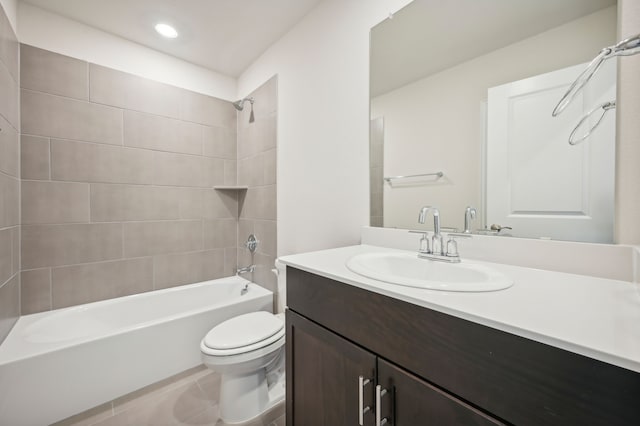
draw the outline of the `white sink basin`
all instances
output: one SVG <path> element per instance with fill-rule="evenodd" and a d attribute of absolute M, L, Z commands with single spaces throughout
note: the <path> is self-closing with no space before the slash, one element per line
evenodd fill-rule
<path fill-rule="evenodd" d="M 454 264 L 418 258 L 417 255 L 401 253 L 366 253 L 354 256 L 347 261 L 346 265 L 348 269 L 362 276 L 392 284 L 436 290 L 462 292 L 481 292 L 501 290 L 513 286 L 513 280 L 498 271 L 486 266 L 466 261 Z"/>

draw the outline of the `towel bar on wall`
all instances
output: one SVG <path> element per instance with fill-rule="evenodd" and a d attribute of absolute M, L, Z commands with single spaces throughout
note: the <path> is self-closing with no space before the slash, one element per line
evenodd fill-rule
<path fill-rule="evenodd" d="M 400 176 L 396 176 L 384 177 L 383 180 L 390 184 L 392 184 L 394 180 L 410 179 L 415 178 L 423 177 L 436 176 L 435 180 L 437 180 L 444 176 L 444 173 L 440 171 L 440 172 L 421 174 L 410 175 Z"/>

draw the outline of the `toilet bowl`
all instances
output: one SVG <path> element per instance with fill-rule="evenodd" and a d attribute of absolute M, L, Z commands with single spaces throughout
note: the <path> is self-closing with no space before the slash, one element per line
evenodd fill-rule
<path fill-rule="evenodd" d="M 237 316 L 221 323 L 215 327 L 202 339 L 200 347 L 203 363 L 209 368 L 221 374 L 220 400 L 219 399 L 220 418 L 226 423 L 243 423 L 260 415 L 284 399 L 285 388 L 284 375 L 284 348 L 285 338 L 284 315 L 260 311 Z"/>

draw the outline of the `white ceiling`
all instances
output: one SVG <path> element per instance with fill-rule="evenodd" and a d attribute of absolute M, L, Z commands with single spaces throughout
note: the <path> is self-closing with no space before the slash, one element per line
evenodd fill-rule
<path fill-rule="evenodd" d="M 322 0 L 19 0 L 104 31 L 235 78 L 269 47 L 290 29 Z M 159 20 L 173 25 L 181 35 L 176 39 L 170 40 L 159 36 L 153 28 Z"/>
<path fill-rule="evenodd" d="M 444 1 L 416 0 L 390 18 L 373 28 L 371 39 L 371 95 L 377 96 L 481 55 L 532 36 L 606 7 L 616 4 L 615 0 L 451 0 Z"/>

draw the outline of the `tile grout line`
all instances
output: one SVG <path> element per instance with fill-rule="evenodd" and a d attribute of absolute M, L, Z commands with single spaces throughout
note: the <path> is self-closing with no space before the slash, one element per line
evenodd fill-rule
<path fill-rule="evenodd" d="M 53 166 L 52 161 L 52 147 L 51 138 L 47 138 L 48 145 L 49 165 L 49 181 L 53 181 L 52 176 L 52 170 Z"/>
<path fill-rule="evenodd" d="M 78 263 L 44 266 L 25 269 L 20 272 L 28 272 L 46 269 L 59 269 L 71 267 L 76 267 L 93 265 L 128 261 L 150 259 L 157 257 L 177 255 L 191 255 L 209 252 L 219 252 L 235 247 L 231 246 L 227 246 L 221 247 L 174 252 L 166 252 L 144 255 L 128 258 L 119 258 L 86 262 Z"/>
<path fill-rule="evenodd" d="M 88 223 L 91 224 L 93 223 L 92 219 L 91 210 L 91 185 L 92 187 L 91 183 L 87 183 L 88 199 L 87 198 L 88 208 Z"/>
<path fill-rule="evenodd" d="M 125 253 L 125 229 L 124 222 L 120 222 L 121 228 L 121 234 L 122 240 L 121 242 L 122 256 L 121 260 L 126 260 Z"/>
<path fill-rule="evenodd" d="M 76 139 L 31 133 L 20 133 L 21 136 L 27 136 L 52 139 L 67 142 L 81 143 L 100 146 L 124 148 L 139 151 L 149 151 L 170 154 L 201 158 L 205 159 L 234 160 L 234 158 L 230 158 L 225 156 L 197 154 L 186 152 L 165 150 L 165 149 L 153 148 L 138 146 L 125 145 L 123 142 L 118 144 L 106 142 L 95 141 L 91 141 L 83 139 Z M 113 107 L 114 109 L 118 109 L 124 112 L 125 110 Z M 124 135 L 121 135 L 121 136 L 124 141 Z"/>
<path fill-rule="evenodd" d="M 86 65 L 85 67 L 86 71 L 87 87 L 87 100 L 91 102 L 91 83 L 90 85 L 91 79 L 90 66 L 88 61 L 84 61 Z"/>
<path fill-rule="evenodd" d="M 49 267 L 49 310 L 53 310 L 53 267 Z"/>

